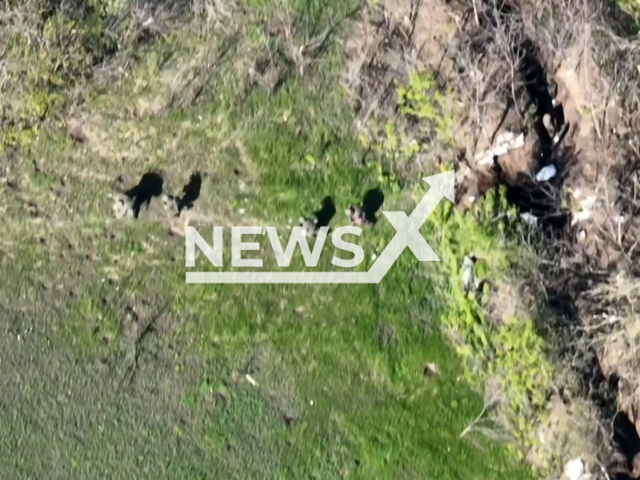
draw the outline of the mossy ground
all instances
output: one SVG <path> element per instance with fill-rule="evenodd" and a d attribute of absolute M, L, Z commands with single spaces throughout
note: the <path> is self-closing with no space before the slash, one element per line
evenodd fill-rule
<path fill-rule="evenodd" d="M 356 2 L 292 1 L 246 3 L 228 30 L 203 26 L 203 19 L 184 20 L 163 36 L 130 48 L 127 76 L 116 81 L 75 78 L 95 61 L 91 48 L 102 48 L 105 59 L 114 45 L 88 46 L 105 14 L 98 10 L 89 16 L 98 26 L 73 23 L 60 12 L 34 29 L 54 38 L 64 37 L 79 49 L 66 51 L 52 40 L 27 48 L 17 32 L 8 57 L 16 83 L 4 103 L 1 208 L 4 213 L 0 244 L 3 281 L 0 290 L 0 432 L 0 471 L 4 478 L 442 478 L 527 478 L 531 473 L 501 446 L 486 441 L 482 450 L 458 436 L 482 409 L 483 401 L 464 379 L 462 361 L 442 336 L 440 322 L 449 306 L 431 267 L 421 266 L 407 250 L 379 285 L 186 285 L 184 279 L 184 239 L 170 235 L 157 201 L 134 222 L 112 220 L 108 195 L 118 175 L 131 187 L 146 171 L 162 171 L 166 191 L 177 194 L 194 171 L 208 172 L 195 208 L 211 221 L 201 222 L 203 235 L 214 224 L 258 223 L 286 229 L 289 221 L 316 209 L 327 194 L 339 204 L 333 227 L 348 223 L 341 211 L 373 187 L 385 190 L 385 209 L 412 210 L 421 192 L 391 188 L 381 173 L 379 156 L 366 151 L 351 131 L 352 118 L 337 82 L 342 67 L 339 40 L 350 32 L 339 28 L 303 75 L 293 72 L 275 94 L 252 84 L 243 61 L 254 55 L 273 55 L 284 46 L 264 34 L 261 24 L 284 12 L 296 19 L 295 40 L 304 43 L 360 6 Z M 383 222 L 360 238 L 368 258 L 385 246 L 394 229 Z M 63 125 L 75 118 L 86 138 L 82 144 L 74 142 Z M 37 65 L 52 77 L 39 85 L 26 73 Z M 440 374 L 426 379 L 422 369 L 427 361 L 437 364 Z M 48 51 L 56 55 L 49 64 L 40 63 L 33 56 Z M 437 225 L 424 228 L 427 241 L 438 238 Z M 318 268 L 328 267 L 332 252 L 327 249 Z"/>

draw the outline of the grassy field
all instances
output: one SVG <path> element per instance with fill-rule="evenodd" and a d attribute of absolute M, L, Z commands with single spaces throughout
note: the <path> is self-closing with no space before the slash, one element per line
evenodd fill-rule
<path fill-rule="evenodd" d="M 139 43 L 126 60 L 126 77 L 79 80 L 64 75 L 75 53 L 49 69 L 63 80 L 57 87 L 30 87 L 26 73 L 41 63 L 34 56 L 53 48 L 53 41 L 44 43 L 22 59 L 21 36 L 15 29 L 5 56 L 12 82 L 2 110 L 27 120 L 3 124 L 0 249 L 0 328 L 0 477 L 5 478 L 163 478 L 470 479 L 529 478 L 529 471 L 499 445 L 480 439 L 480 446 L 458 436 L 483 408 L 483 399 L 462 380 L 462 364 L 441 333 L 439 321 L 447 307 L 441 289 L 432 278 L 439 267 L 420 265 L 407 250 L 379 285 L 186 285 L 183 237 L 168 234 L 169 222 L 157 197 L 136 221 L 114 220 L 109 197 L 115 178 L 129 189 L 147 172 L 161 172 L 165 192 L 178 194 L 194 172 L 205 174 L 193 221 L 203 235 L 213 225 L 275 225 L 284 232 L 291 221 L 318 209 L 324 196 L 332 195 L 338 210 L 331 227 L 348 224 L 342 211 L 371 188 L 383 189 L 386 209 L 412 211 L 421 192 L 399 189 L 380 172 L 381 157 L 364 150 L 352 130 L 353 117 L 338 81 L 344 67 L 341 45 L 350 31 L 339 23 L 360 6 L 358 2 L 295 0 L 268 2 L 252 0 L 215 26 L 197 18 L 173 27 L 165 36 Z M 278 60 L 297 41 L 304 45 L 334 24 L 338 25 L 311 61 Z M 395 231 L 384 220 L 360 238 L 367 256 L 362 268 L 369 268 L 371 255 L 384 247 Z M 257 58 L 272 61 L 259 80 L 264 80 L 271 68 L 284 68 L 288 75 L 276 91 L 251 79 L 250 69 Z M 293 16 L 298 29 L 290 40 L 269 37 L 261 27 L 279 13 Z M 318 268 L 327 270 L 333 252 L 326 248 Z M 70 138 L 66 124 L 81 130 L 82 143 Z M 435 362 L 440 374 L 427 378 L 423 366 Z M 291 269 L 302 267 L 301 258 L 295 258 Z M 436 233 L 425 228 L 427 242 Z M 118 64 L 103 67 L 118 72 Z"/>

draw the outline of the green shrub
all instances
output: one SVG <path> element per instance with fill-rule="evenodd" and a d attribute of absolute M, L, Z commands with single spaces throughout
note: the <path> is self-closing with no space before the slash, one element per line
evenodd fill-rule
<path fill-rule="evenodd" d="M 448 202 L 431 214 L 425 227 L 437 234 L 437 253 L 441 260 L 436 266 L 438 278 L 447 300 L 448 311 L 441 319 L 443 328 L 454 337 L 457 351 L 465 360 L 465 379 L 481 389 L 490 382 L 499 385 L 502 403 L 499 411 L 503 426 L 514 440 L 509 447 L 521 458 L 536 443 L 535 429 L 542 416 L 554 369 L 546 354 L 544 341 L 537 331 L 531 318 L 523 314 L 517 318 L 503 318 L 500 323 L 488 318 L 484 303 L 472 293 L 466 294 L 461 279 L 461 265 L 464 257 L 472 253 L 482 260 L 474 263 L 474 276 L 479 279 L 488 278 L 496 285 L 514 283 L 515 272 L 531 267 L 522 264 L 524 256 L 517 242 L 519 227 L 515 208 L 510 206 L 503 190 L 492 191 L 476 202 L 475 208 L 464 213 L 456 209 Z M 403 118 L 391 126 L 386 125 L 387 151 L 393 151 L 399 140 L 410 136 L 410 132 L 405 130 L 407 125 L 413 125 L 420 134 L 431 132 L 433 138 L 442 145 L 453 146 L 456 112 L 452 109 L 451 92 L 443 93 L 439 91 L 431 74 L 423 72 L 412 75 L 408 83 L 398 89 L 398 109 Z M 416 150 L 396 148 L 405 160 Z M 426 144 L 418 143 L 418 150 L 424 149 Z"/>
<path fill-rule="evenodd" d="M 500 324 L 489 319 L 482 304 L 473 293 L 466 295 L 461 281 L 460 268 L 465 256 L 473 253 L 481 260 L 474 265 L 474 276 L 479 279 L 488 277 L 496 284 L 512 282 L 510 276 L 523 257 L 516 242 L 511 240 L 513 230 L 519 227 L 514 223 L 515 213 L 507 203 L 503 192 L 491 192 L 478 202 L 476 211 L 462 213 L 448 204 L 445 208 L 436 210 L 429 218 L 428 225 L 438 233 L 438 254 L 441 260 L 441 280 L 448 295 L 448 313 L 441 319 L 445 328 L 453 333 L 458 340 L 457 350 L 466 360 L 466 380 L 480 387 L 491 381 L 498 381 L 503 399 L 502 413 L 506 422 L 505 426 L 516 441 L 512 447 L 520 457 L 535 443 L 535 425 L 544 408 L 546 395 L 555 369 L 546 356 L 544 341 L 537 332 L 531 319 L 525 316 L 504 319 Z"/>
<path fill-rule="evenodd" d="M 454 134 L 455 118 L 450 108 L 452 92 L 448 91 L 444 93 L 437 88 L 433 75 L 429 72 L 421 72 L 411 75 L 407 85 L 399 87 L 397 91 L 399 111 L 410 120 L 418 123 L 418 129 L 420 133 L 432 129 L 437 140 L 449 145 L 454 145 Z"/>
<path fill-rule="evenodd" d="M 430 72 L 420 72 L 411 75 L 408 83 L 397 88 L 397 102 L 399 117 L 392 120 L 376 118 L 371 119 L 368 125 L 368 134 L 361 136 L 362 144 L 389 158 L 392 163 L 407 164 L 418 154 L 427 151 L 436 151 L 453 147 L 455 143 L 456 126 L 456 118 L 454 106 L 454 94 L 450 91 L 441 92 Z"/>
<path fill-rule="evenodd" d="M 12 26 L 5 31 L 7 49 L 6 54 L 7 71 L 9 75 L 6 90 L 0 103 L 0 150 L 6 147 L 26 146 L 44 121 L 54 117 L 75 101 L 76 88 L 92 75 L 93 68 L 119 49 L 117 42 L 107 30 L 111 20 L 105 8 L 100 7 L 94 2 L 82 3 L 72 6 L 58 6 L 54 8 L 48 2 L 39 1 L 14 7 L 22 9 L 23 24 Z"/>

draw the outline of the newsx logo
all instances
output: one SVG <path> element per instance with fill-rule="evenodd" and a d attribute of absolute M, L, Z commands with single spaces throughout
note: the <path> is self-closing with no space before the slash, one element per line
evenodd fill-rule
<path fill-rule="evenodd" d="M 454 170 L 442 173 L 422 179 L 431 187 L 409 216 L 405 212 L 397 211 L 382 212 L 396 230 L 396 234 L 367 272 L 334 271 L 330 272 L 252 271 L 228 272 L 186 272 L 186 283 L 379 283 L 407 246 L 419 261 L 439 261 L 438 257 L 418 231 L 443 198 L 454 201 Z M 266 229 L 275 258 L 279 267 L 289 267 L 296 246 L 300 246 L 306 267 L 317 267 L 330 227 L 320 227 L 313 250 L 308 245 L 301 226 L 293 228 L 285 250 L 274 227 L 246 226 L 233 226 L 231 230 L 231 263 L 233 267 L 262 268 L 263 260 L 259 258 L 242 258 L 242 252 L 260 250 L 258 242 L 243 242 L 242 235 L 262 235 Z M 195 252 L 197 247 L 214 267 L 223 268 L 223 227 L 213 226 L 213 244 L 209 245 L 194 227 L 187 227 L 185 239 L 186 268 L 195 267 Z M 345 226 L 337 229 L 331 234 L 331 241 L 336 248 L 353 254 L 353 258 L 347 260 L 334 256 L 331 262 L 335 266 L 346 269 L 357 267 L 364 259 L 364 250 L 358 245 L 345 241 L 342 237 L 346 234 L 360 235 L 363 230 L 355 226 Z"/>

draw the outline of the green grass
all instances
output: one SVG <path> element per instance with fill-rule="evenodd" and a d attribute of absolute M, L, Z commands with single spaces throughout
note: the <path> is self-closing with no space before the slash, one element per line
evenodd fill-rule
<path fill-rule="evenodd" d="M 288 220 L 317 209 L 325 195 L 333 195 L 339 210 L 332 226 L 347 224 L 342 210 L 370 188 L 382 186 L 386 194 L 385 209 L 412 210 L 417 199 L 412 192 L 394 193 L 379 183 L 375 156 L 367 156 L 351 133 L 351 115 L 336 82 L 342 65 L 336 41 L 305 77 L 292 77 L 274 97 L 258 88 L 242 102 L 237 101 L 247 78 L 233 67 L 236 59 L 256 45 L 257 23 L 282 8 L 301 14 L 302 37 L 351 12 L 356 2 L 289 1 L 280 3 L 252 1 L 244 7 L 253 15 L 235 52 L 220 62 L 198 101 L 155 114 L 135 115 L 131 112 L 139 98 L 155 98 L 162 74 L 172 77 L 190 57 L 178 55 L 156 69 L 134 68 L 132 76 L 117 85 L 84 84 L 86 102 L 79 107 L 89 139 L 86 145 L 74 146 L 57 125 L 45 125 L 34 143 L 22 146 L 10 173 L 20 180 L 19 192 L 3 196 L 0 205 L 9 214 L 2 234 L 0 264 L 5 280 L 0 288 L 0 408 L 0 471 L 5 478 L 198 478 L 437 479 L 528 478 L 530 472 L 501 446 L 486 441 L 482 449 L 458 436 L 482 409 L 482 398 L 462 379 L 465 368 L 441 333 L 440 320 L 450 306 L 431 272 L 406 251 L 379 285 L 187 285 L 184 280 L 184 239 L 169 236 L 161 214 L 152 209 L 132 224 L 112 221 L 106 193 L 111 190 L 110 180 L 121 174 L 133 185 L 146 170 L 163 170 L 167 189 L 177 193 L 194 170 L 210 172 L 214 180 L 206 179 L 196 209 L 229 225 L 247 218 L 285 230 Z M 222 40 L 215 35 L 201 39 L 180 30 L 150 49 L 159 52 L 204 52 Z M 394 234 L 385 221 L 361 237 L 367 262 Z M 422 370 L 426 362 L 436 362 L 441 374 L 425 379 Z M 136 341 L 141 325 L 160 314 L 149 333 Z M 25 216 L 28 201 L 38 204 L 40 218 Z M 327 270 L 332 252 L 327 248 L 319 266 Z M 238 165 L 244 173 L 238 178 L 230 172 Z M 426 228 L 427 242 L 438 233 Z M 244 377 L 248 373 L 258 384 L 253 387 Z M 210 231 L 210 224 L 203 223 L 200 232 Z M 302 267 L 296 256 L 291 269 Z"/>

